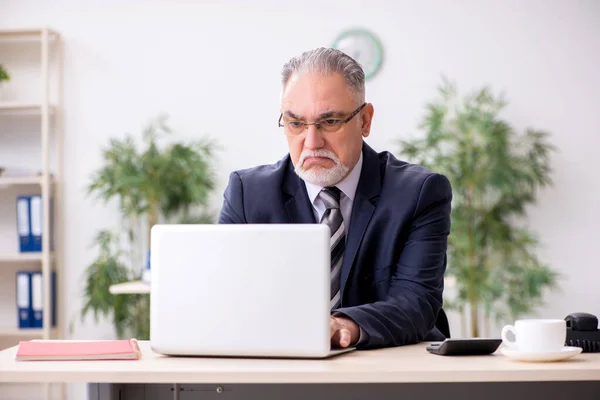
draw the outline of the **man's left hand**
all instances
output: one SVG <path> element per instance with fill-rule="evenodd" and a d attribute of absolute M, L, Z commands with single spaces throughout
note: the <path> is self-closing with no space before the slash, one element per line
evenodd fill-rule
<path fill-rule="evenodd" d="M 343 317 L 332 317 L 330 319 L 330 323 L 331 343 L 332 347 L 345 348 L 356 343 L 360 337 L 360 327 L 351 319 Z"/>

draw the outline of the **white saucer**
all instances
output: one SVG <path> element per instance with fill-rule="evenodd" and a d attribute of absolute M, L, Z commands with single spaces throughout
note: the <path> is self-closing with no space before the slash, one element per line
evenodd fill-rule
<path fill-rule="evenodd" d="M 505 347 L 500 349 L 502 354 L 514 360 L 528 362 L 548 362 L 565 360 L 581 353 L 583 348 L 566 346 L 559 351 L 551 352 L 523 352 Z"/>

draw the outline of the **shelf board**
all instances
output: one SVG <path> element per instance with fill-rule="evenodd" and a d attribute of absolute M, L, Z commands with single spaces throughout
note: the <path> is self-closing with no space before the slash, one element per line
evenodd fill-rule
<path fill-rule="evenodd" d="M 0 186 L 25 185 L 39 185 L 43 182 L 41 176 L 33 176 L 13 177 L 7 176 L 9 177 L 2 177 L 0 174 Z"/>
<path fill-rule="evenodd" d="M 24 329 L 8 327 L 0 327 L 0 337 L 12 336 L 13 337 L 43 337 L 43 328 L 30 328 Z"/>
<path fill-rule="evenodd" d="M 0 102 L 0 111 L 4 112 L 17 111 L 17 112 L 22 111 L 41 113 L 42 108 L 42 104 L 38 103 L 33 103 L 13 101 L 6 101 L 4 102 Z M 52 112 L 54 111 L 55 107 L 54 105 L 49 105 L 49 111 Z"/>
<path fill-rule="evenodd" d="M 139 281 L 132 281 L 130 282 L 126 282 L 119 284 L 113 285 L 109 287 L 110 294 L 141 294 L 150 293 L 150 284 Z"/>
<path fill-rule="evenodd" d="M 42 262 L 43 253 L 39 252 L 32 252 L 30 253 L 0 253 L 0 263 L 5 262 L 30 262 L 37 261 Z M 51 259 L 53 258 L 52 252 L 50 255 Z"/>
<path fill-rule="evenodd" d="M 41 29 L 15 29 L 13 30 L 0 30 L 0 39 L 8 39 L 6 38 L 12 39 L 16 38 L 25 39 L 41 39 L 43 30 Z M 49 37 L 51 39 L 58 37 L 58 33 L 52 30 L 48 29 Z"/>

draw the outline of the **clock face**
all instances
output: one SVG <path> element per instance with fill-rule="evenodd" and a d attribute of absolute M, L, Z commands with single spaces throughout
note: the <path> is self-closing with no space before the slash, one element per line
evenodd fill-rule
<path fill-rule="evenodd" d="M 364 70 L 366 80 L 372 77 L 380 70 L 383 59 L 383 47 L 377 37 L 369 31 L 362 29 L 353 29 L 342 33 L 335 39 L 333 47 L 345 53 L 357 61 L 361 65 Z"/>

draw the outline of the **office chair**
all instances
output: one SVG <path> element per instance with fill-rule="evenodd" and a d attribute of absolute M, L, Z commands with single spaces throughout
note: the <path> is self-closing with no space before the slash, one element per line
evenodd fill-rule
<path fill-rule="evenodd" d="M 438 330 L 447 338 L 450 338 L 450 331 L 448 319 L 446 314 L 444 310 L 440 308 L 440 310 L 437 317 L 435 325 Z"/>

